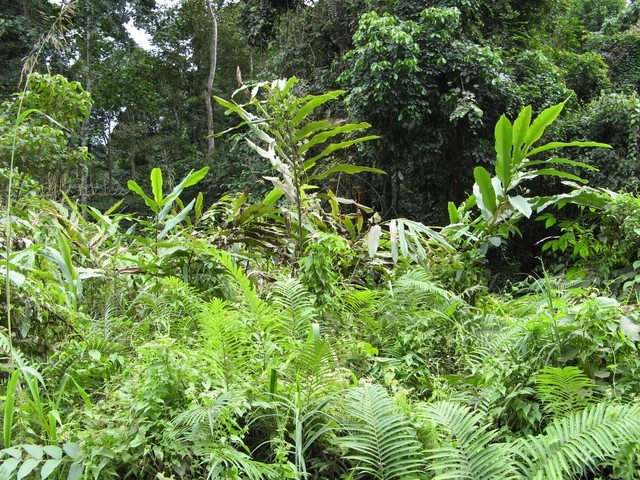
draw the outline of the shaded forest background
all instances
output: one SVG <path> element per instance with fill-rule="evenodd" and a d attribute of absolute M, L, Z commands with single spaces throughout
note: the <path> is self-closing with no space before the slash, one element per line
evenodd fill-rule
<path fill-rule="evenodd" d="M 297 75 L 301 92 L 316 94 L 335 89 L 347 90 L 344 102 L 323 113 L 329 118 L 368 121 L 382 138 L 351 151 L 342 161 L 384 169 L 388 175 L 363 175 L 354 180 L 338 179 L 336 193 L 370 205 L 385 218 L 407 217 L 433 225 L 446 222 L 446 201 L 462 202 L 473 183 L 472 167 L 493 162 L 492 128 L 502 112 L 512 117 L 524 106 L 531 104 L 536 112 L 569 98 L 566 113 L 550 135 L 559 140 L 587 138 L 610 143 L 614 149 L 573 153 L 599 169 L 588 177 L 592 186 L 638 191 L 638 137 L 640 64 L 639 5 L 621 0 L 539 0 L 523 1 L 448 0 L 435 2 L 364 0 L 250 0 L 235 2 L 210 0 L 218 22 L 217 66 L 212 94 L 228 99 L 237 87 L 237 66 L 247 83 Z M 147 179 L 151 168 L 160 166 L 170 182 L 206 165 L 213 169 L 201 187 L 209 204 L 228 192 L 249 189 L 258 196 L 268 191 L 262 179 L 272 168 L 253 153 L 235 132 L 217 138 L 213 149 L 208 148 L 205 96 L 211 56 L 212 24 L 205 0 L 185 0 L 169 7 L 150 0 L 80 0 L 64 9 L 45 0 L 0 1 L 0 99 L 11 102 L 19 88 L 23 63 L 43 36 L 48 36 L 35 71 L 58 73 L 81 84 L 93 100 L 88 121 L 74 126 L 78 144 L 89 147 L 86 162 L 63 148 L 40 163 L 24 166 L 24 170 L 46 185 L 54 197 L 61 189 L 80 199 L 83 173 L 86 181 L 86 201 L 104 209 L 125 195 L 127 210 L 140 209 L 126 187 L 127 179 Z M 149 33 L 154 48 L 145 51 L 134 42 L 125 26 L 128 21 Z M 214 131 L 222 132 L 238 123 L 214 105 Z M 43 105 L 55 119 L 57 106 Z"/>

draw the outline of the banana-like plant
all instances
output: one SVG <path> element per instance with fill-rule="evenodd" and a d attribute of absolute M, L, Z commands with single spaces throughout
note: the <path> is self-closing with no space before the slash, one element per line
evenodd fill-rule
<path fill-rule="evenodd" d="M 566 101 L 543 110 L 532 122 L 532 109 L 530 105 L 523 109 L 513 123 L 503 114 L 494 129 L 496 158 L 495 165 L 495 176 L 492 177 L 484 167 L 479 166 L 474 169 L 475 184 L 473 189 L 475 201 L 481 212 L 484 219 L 490 224 L 499 222 L 510 217 L 515 213 L 530 217 L 534 209 L 542 205 L 539 198 L 525 198 L 517 188 L 524 182 L 542 176 L 550 176 L 581 183 L 587 183 L 583 179 L 573 174 L 557 169 L 557 166 L 565 165 L 593 170 L 593 167 L 584 163 L 553 155 L 546 159 L 539 159 L 539 154 L 568 147 L 589 147 L 612 148 L 606 144 L 588 141 L 552 142 L 538 146 L 534 146 L 542 137 L 547 127 L 554 122 L 565 106 Z"/>
<path fill-rule="evenodd" d="M 541 206 L 539 198 L 524 198 L 518 188 L 522 182 L 543 176 L 555 177 L 584 184 L 586 181 L 576 175 L 556 169 L 560 164 L 593 170 L 595 169 L 585 163 L 555 156 L 545 159 L 534 159 L 541 153 L 568 147 L 591 147 L 612 148 L 607 144 L 586 141 L 552 142 L 537 147 L 533 146 L 543 135 L 547 127 L 554 122 L 565 106 L 566 101 L 543 110 L 532 122 L 532 106 L 525 107 L 512 124 L 503 114 L 494 129 L 496 158 L 495 165 L 495 176 L 492 177 L 484 167 L 479 166 L 474 169 L 475 182 L 470 203 L 477 204 L 485 221 L 490 224 L 497 223 L 518 214 L 530 217 L 534 208 Z M 449 213 L 455 217 L 455 211 L 450 204 Z"/>
<path fill-rule="evenodd" d="M 270 84 L 265 82 L 257 84 L 251 91 L 245 85 L 233 94 L 248 93 L 249 100 L 246 105 L 216 97 L 216 101 L 227 109 L 225 114 L 237 114 L 242 120 L 241 124 L 231 130 L 247 125 L 259 144 L 247 138 L 248 145 L 261 156 L 269 161 L 279 176 L 265 177 L 276 188 L 267 199 L 279 198 L 284 195 L 294 207 L 297 225 L 297 237 L 296 254 L 302 254 L 305 240 L 304 231 L 305 217 L 313 203 L 308 191 L 317 188 L 314 183 L 336 173 L 354 174 L 363 172 L 384 173 L 380 169 L 326 161 L 336 152 L 357 144 L 378 138 L 374 135 L 350 137 L 336 141 L 335 139 L 368 129 L 371 125 L 365 122 L 354 124 L 343 120 L 317 119 L 317 109 L 345 93 L 340 89 L 320 95 L 308 95 L 300 98 L 293 93 L 293 87 L 299 82 L 295 76 L 287 80 L 277 80 Z M 259 95 L 261 89 L 265 92 L 264 96 Z"/>

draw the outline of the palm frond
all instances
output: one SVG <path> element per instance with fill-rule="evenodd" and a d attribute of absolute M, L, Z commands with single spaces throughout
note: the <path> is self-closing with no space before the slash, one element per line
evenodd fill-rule
<path fill-rule="evenodd" d="M 575 411 L 562 418 L 558 418 L 548 425 L 542 435 L 525 437 L 516 442 L 514 446 L 520 459 L 519 466 L 525 478 L 539 480 L 563 480 L 582 477 L 586 472 L 595 470 L 597 465 L 616 457 L 626 445 L 640 437 L 640 405 L 625 405 L 601 402 L 579 411 Z"/>
<path fill-rule="evenodd" d="M 416 433 L 405 416 L 399 412 L 393 400 L 389 396 L 384 388 L 378 385 L 358 387 L 347 390 L 344 400 L 344 411 L 353 420 L 343 425 L 349 436 L 338 438 L 339 444 L 350 451 L 345 458 L 355 462 L 354 468 L 355 472 L 367 474 L 378 480 L 391 480 L 405 478 L 414 478 L 423 472 L 425 465 L 420 444 L 416 439 Z"/>
<path fill-rule="evenodd" d="M 418 409 L 419 418 L 431 423 L 436 429 L 439 446 L 428 451 L 429 469 L 435 474 L 435 480 L 456 479 L 480 480 L 491 479 L 510 479 L 515 475 L 516 469 L 509 446 L 503 443 L 494 443 L 500 432 L 494 430 L 490 430 L 486 418 L 477 412 L 472 412 L 468 407 L 452 402 L 443 402 L 424 404 Z"/>
<path fill-rule="evenodd" d="M 565 368 L 549 367 L 542 368 L 535 376 L 536 392 L 538 397 L 544 405 L 544 409 L 555 416 L 565 416 L 571 412 L 585 408 L 591 403 L 597 387 L 594 381 L 588 377 L 583 371 L 573 365 Z"/>

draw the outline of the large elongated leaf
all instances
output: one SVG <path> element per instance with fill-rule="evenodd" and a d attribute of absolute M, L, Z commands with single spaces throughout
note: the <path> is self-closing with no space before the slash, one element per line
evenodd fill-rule
<path fill-rule="evenodd" d="M 598 142 L 586 141 L 574 141 L 570 142 L 551 142 L 536 148 L 528 152 L 527 155 L 531 157 L 539 153 L 553 149 L 563 148 L 568 147 L 587 147 L 612 148 L 611 145 L 603 143 Z"/>
<path fill-rule="evenodd" d="M 166 224 L 162 232 L 158 236 L 159 240 L 164 238 L 168 233 L 171 230 L 183 220 L 188 214 L 192 209 L 195 203 L 195 198 L 177 215 L 169 220 Z"/>
<path fill-rule="evenodd" d="M 542 137 L 546 128 L 555 121 L 555 120 L 564 108 L 565 102 L 563 102 L 546 109 L 538 115 L 531 125 L 525 136 L 524 141 L 526 146 L 525 155 L 529 155 L 528 150 L 530 146 Z"/>
<path fill-rule="evenodd" d="M 327 119 L 322 120 L 310 122 L 303 126 L 296 134 L 292 140 L 294 144 L 306 137 L 321 131 L 329 129 L 334 127 L 334 123 Z"/>
<path fill-rule="evenodd" d="M 479 166 L 474 169 L 474 177 L 478 186 L 479 192 L 482 197 L 482 202 L 485 208 L 492 214 L 497 210 L 497 203 L 496 193 L 494 189 L 490 175 L 484 167 Z"/>
<path fill-rule="evenodd" d="M 139 185 L 133 180 L 129 180 L 127 183 L 128 188 L 135 193 L 139 195 L 143 199 L 145 203 L 154 213 L 158 214 L 159 207 L 157 203 L 152 199 L 147 196 Z"/>
<path fill-rule="evenodd" d="M 532 107 L 529 105 L 522 110 L 513 124 L 512 137 L 512 141 L 514 149 L 513 152 L 513 168 L 517 168 L 522 159 L 524 140 L 528 132 L 532 115 Z"/>
<path fill-rule="evenodd" d="M 344 94 L 345 90 L 335 90 L 322 95 L 316 96 L 315 95 L 303 98 L 301 102 L 307 101 L 305 105 L 301 107 L 291 121 L 291 126 L 296 129 L 300 123 L 302 123 L 313 110 L 319 106 Z"/>
<path fill-rule="evenodd" d="M 334 166 L 322 173 L 314 175 L 308 177 L 308 181 L 315 180 L 321 180 L 334 173 L 339 173 L 356 174 L 365 172 L 381 174 L 387 174 L 382 170 L 371 167 L 360 166 L 343 164 L 334 165 Z"/>
<path fill-rule="evenodd" d="M 513 127 L 504 114 L 497 123 L 495 129 L 496 172 L 497 177 L 500 179 L 505 189 L 507 189 L 511 180 L 512 164 L 511 166 L 512 159 L 511 155 L 512 147 Z"/>
<path fill-rule="evenodd" d="M 298 154 L 301 155 L 309 149 L 314 146 L 325 142 L 329 139 L 337 135 L 370 128 L 371 124 L 363 122 L 358 124 L 348 124 L 335 127 L 317 134 L 311 138 L 308 142 L 302 145 L 298 150 Z"/>
<path fill-rule="evenodd" d="M 307 167 L 310 168 L 314 165 L 316 161 L 322 158 L 326 157 L 330 155 L 334 152 L 338 150 L 343 149 L 362 142 L 377 139 L 381 137 L 374 135 L 367 136 L 332 144 L 328 146 L 319 154 L 305 161 L 305 166 L 309 166 Z"/>
<path fill-rule="evenodd" d="M 152 191 L 154 197 L 154 201 L 159 205 L 162 205 L 163 195 L 162 189 L 163 187 L 163 180 L 162 173 L 160 169 L 156 167 L 152 171 L 150 176 Z"/>

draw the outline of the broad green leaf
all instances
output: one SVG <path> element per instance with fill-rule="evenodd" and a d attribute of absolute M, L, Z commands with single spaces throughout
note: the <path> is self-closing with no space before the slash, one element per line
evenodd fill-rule
<path fill-rule="evenodd" d="M 488 211 L 493 214 L 497 209 L 496 196 L 490 175 L 484 167 L 479 166 L 474 169 L 474 177 L 478 186 L 479 191 L 482 197 L 483 204 Z"/>
<path fill-rule="evenodd" d="M 512 142 L 513 128 L 510 122 L 504 114 L 497 123 L 494 131 L 495 137 L 496 165 L 496 175 L 501 181 L 505 189 L 508 189 L 511 180 L 512 164 L 511 166 L 512 157 L 511 159 Z"/>
<path fill-rule="evenodd" d="M 158 168 L 153 168 L 150 177 L 153 196 L 155 201 L 158 205 L 162 205 L 163 196 L 162 192 L 163 184 L 163 179 L 161 170 Z"/>
<path fill-rule="evenodd" d="M 548 150 L 569 147 L 587 147 L 612 148 L 611 145 L 603 143 L 598 142 L 582 141 L 573 141 L 571 142 L 551 142 L 539 147 L 529 151 L 527 155 L 531 157 L 537 154 Z"/>
<path fill-rule="evenodd" d="M 274 205 L 284 194 L 284 192 L 278 188 L 274 188 L 264 199 L 262 203 L 265 205 L 270 206 Z"/>
<path fill-rule="evenodd" d="M 313 164 L 318 160 L 332 154 L 334 152 L 362 142 L 377 139 L 381 137 L 375 135 L 371 135 L 338 143 L 334 143 L 328 146 L 319 154 L 306 161 L 305 160 L 305 164 Z"/>
<path fill-rule="evenodd" d="M 587 181 L 575 175 L 568 173 L 556 169 L 552 169 L 546 168 L 548 169 L 540 169 L 535 171 L 535 175 L 554 176 L 560 178 L 572 180 L 586 185 Z"/>
<path fill-rule="evenodd" d="M 525 137 L 524 141 L 526 149 L 522 152 L 525 156 L 529 155 L 528 148 L 534 143 L 542 137 L 546 128 L 555 121 L 555 120 L 564 108 L 565 102 L 563 102 L 546 109 L 538 115 L 531 125 Z"/>
<path fill-rule="evenodd" d="M 20 464 L 20 459 L 14 458 L 10 458 L 4 461 L 0 465 L 0 479 L 9 479 Z"/>
<path fill-rule="evenodd" d="M 50 476 L 55 471 L 62 461 L 62 459 L 50 459 L 45 462 L 41 470 L 40 474 L 41 480 L 44 480 Z"/>
<path fill-rule="evenodd" d="M 356 174 L 365 172 L 381 174 L 387 174 L 384 171 L 376 168 L 352 165 L 343 164 L 335 165 L 326 171 L 317 175 L 313 175 L 308 177 L 307 181 L 316 180 L 320 180 L 325 178 L 334 173 Z"/>
<path fill-rule="evenodd" d="M 18 471 L 16 476 L 16 480 L 20 480 L 24 478 L 30 474 L 39 464 L 38 460 L 34 458 L 30 458 L 25 461 L 20 467 Z"/>
<path fill-rule="evenodd" d="M 454 203 L 452 202 L 448 202 L 447 209 L 448 207 L 449 218 L 450 224 L 454 224 L 459 223 L 461 222 L 461 218 L 459 213 Z"/>
<path fill-rule="evenodd" d="M 380 239 L 382 231 L 380 225 L 373 225 L 369 231 L 367 237 L 367 241 L 368 253 L 371 258 L 373 258 L 377 251 L 379 247 Z"/>
<path fill-rule="evenodd" d="M 190 172 L 180 184 L 176 188 L 182 187 L 181 189 L 187 188 L 196 184 L 202 180 L 207 174 L 209 170 L 209 167 L 205 167 L 195 172 Z"/>
<path fill-rule="evenodd" d="M 305 97 L 300 101 L 302 102 L 306 101 L 305 105 L 301 107 L 291 121 L 291 127 L 295 129 L 301 123 L 306 119 L 308 115 L 312 113 L 314 109 L 328 101 L 335 99 L 346 92 L 343 90 L 335 90 L 322 95 L 313 95 Z"/>
<path fill-rule="evenodd" d="M 48 445 L 43 447 L 44 451 L 53 459 L 58 460 L 62 458 L 63 454 L 63 450 L 59 447 L 55 445 Z"/>
<path fill-rule="evenodd" d="M 84 469 L 84 465 L 81 463 L 74 463 L 70 466 L 69 473 L 67 479 L 68 480 L 77 480 L 82 476 Z"/>
<path fill-rule="evenodd" d="M 158 213 L 159 207 L 157 203 L 146 195 L 140 186 L 133 180 L 129 180 L 127 184 L 128 188 L 135 193 L 142 197 L 148 207 L 156 214 Z"/>
<path fill-rule="evenodd" d="M 597 168 L 582 162 L 572 160 L 564 158 L 552 158 L 547 160 L 534 160 L 528 161 L 523 165 L 526 167 L 541 165 L 546 165 L 561 164 L 573 166 L 583 168 L 587 170 L 595 171 L 599 170 Z"/>
<path fill-rule="evenodd" d="M 358 124 L 348 124 L 339 126 L 317 134 L 304 144 L 298 149 L 298 154 L 301 155 L 313 146 L 326 142 L 330 138 L 343 133 L 347 133 L 355 131 L 368 129 L 371 125 L 368 123 L 363 122 Z"/>
<path fill-rule="evenodd" d="M 166 224 L 162 232 L 158 235 L 158 239 L 162 239 L 166 236 L 168 232 L 181 222 L 191 210 L 195 203 L 195 198 L 177 215 L 169 220 Z"/>
<path fill-rule="evenodd" d="M 10 455 L 15 456 L 8 450 L 12 444 L 12 435 L 13 421 L 15 413 L 14 409 L 15 403 L 15 397 L 20 374 L 20 370 L 14 370 L 9 378 L 6 388 L 3 421 L 3 437 L 5 450 L 4 451 Z M 22 455 L 21 454 L 18 450 L 18 455 Z M 14 458 L 21 458 L 19 456 Z"/>
<path fill-rule="evenodd" d="M 214 100 L 219 104 L 227 109 L 225 112 L 225 115 L 229 115 L 231 113 L 238 113 L 239 115 L 239 111 L 243 110 L 242 107 L 234 103 L 217 96 L 213 96 Z"/>
<path fill-rule="evenodd" d="M 37 460 L 41 460 L 43 456 L 44 452 L 43 448 L 41 446 L 32 444 L 26 444 L 22 446 L 26 452 Z"/>
<path fill-rule="evenodd" d="M 74 442 L 67 442 L 63 444 L 63 449 L 67 456 L 71 458 L 72 459 L 76 459 L 79 454 L 81 449 L 79 444 Z"/>
<path fill-rule="evenodd" d="M 522 158 L 522 152 L 524 145 L 524 139 L 528 132 L 532 115 L 532 108 L 530 105 L 524 108 L 523 108 L 513 124 L 512 134 L 513 154 L 513 167 L 517 168 Z"/>
<path fill-rule="evenodd" d="M 509 201 L 513 208 L 523 214 L 525 217 L 530 218 L 532 213 L 532 209 L 527 200 L 523 197 L 518 195 L 519 196 L 509 196 Z"/>
<path fill-rule="evenodd" d="M 292 139 L 292 143 L 294 144 L 306 137 L 313 134 L 333 127 L 334 123 L 329 120 L 326 119 L 322 120 L 310 122 L 303 126 L 296 134 Z"/>

